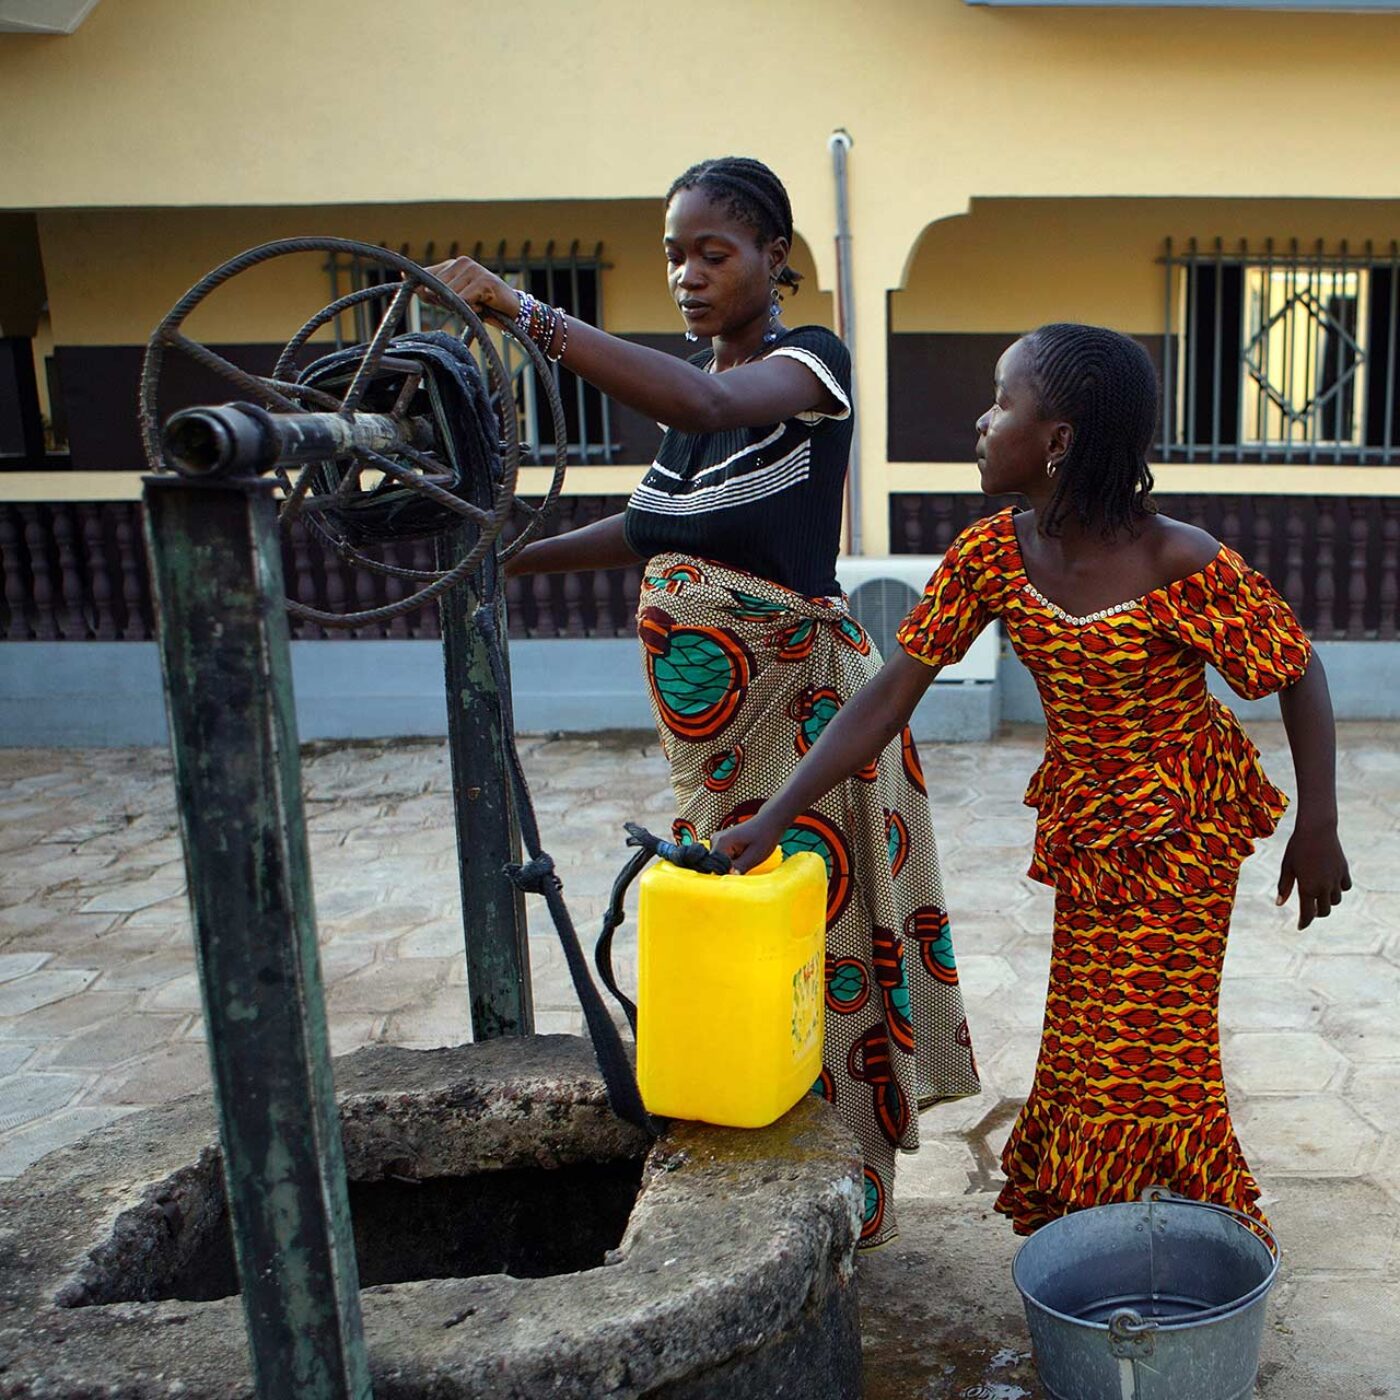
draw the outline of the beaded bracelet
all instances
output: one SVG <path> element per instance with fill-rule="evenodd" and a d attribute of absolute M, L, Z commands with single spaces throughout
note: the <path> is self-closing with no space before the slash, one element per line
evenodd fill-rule
<path fill-rule="evenodd" d="M 515 324 L 521 333 L 533 341 L 552 362 L 558 362 L 566 352 L 568 336 L 567 315 L 562 307 L 551 307 L 522 290 L 518 295 L 519 305 Z M 558 354 L 550 354 L 557 338 L 559 342 Z"/>
<path fill-rule="evenodd" d="M 553 343 L 553 334 L 545 349 L 546 357 L 552 362 L 557 363 L 561 361 L 567 349 L 568 335 L 568 324 L 567 315 L 562 307 L 554 308 L 557 324 L 560 330 L 560 342 L 557 354 L 550 354 L 549 348 Z"/>

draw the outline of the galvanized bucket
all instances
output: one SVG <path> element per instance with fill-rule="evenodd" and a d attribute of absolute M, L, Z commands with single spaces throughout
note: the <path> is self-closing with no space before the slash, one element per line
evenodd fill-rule
<path fill-rule="evenodd" d="M 1053 1400 L 1245 1400 L 1253 1393 L 1268 1294 L 1276 1279 L 1279 1261 L 1277 1241 L 1263 1226 L 1231 1208 L 1180 1197 L 1161 1187 L 1149 1187 L 1140 1201 L 1090 1208 L 1048 1223 L 1026 1241 L 1013 1262 L 1013 1279 L 1022 1294 L 1041 1382 Z"/>

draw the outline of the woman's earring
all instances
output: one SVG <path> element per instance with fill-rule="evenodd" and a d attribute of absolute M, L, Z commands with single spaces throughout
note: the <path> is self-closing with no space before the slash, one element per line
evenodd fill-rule
<path fill-rule="evenodd" d="M 780 332 L 780 320 L 782 312 L 782 306 L 778 290 L 776 278 L 772 285 L 770 307 L 770 315 L 769 326 L 763 338 L 765 344 L 771 344 L 779 338 Z"/>
<path fill-rule="evenodd" d="M 1058 469 L 1058 463 L 1053 460 L 1047 460 L 1045 468 L 1045 471 L 1048 478 L 1054 478 Z"/>
<path fill-rule="evenodd" d="M 687 329 L 684 334 L 685 340 L 693 343 L 699 340 L 698 334 L 692 330 Z"/>

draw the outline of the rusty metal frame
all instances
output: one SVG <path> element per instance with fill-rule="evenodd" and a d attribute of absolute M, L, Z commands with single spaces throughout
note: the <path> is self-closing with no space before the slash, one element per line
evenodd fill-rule
<path fill-rule="evenodd" d="M 490 390 L 503 400 L 511 394 L 512 378 L 478 314 L 442 282 L 410 259 L 389 249 L 345 239 L 308 237 L 278 240 L 250 249 L 210 272 L 186 292 L 161 321 L 148 343 L 140 384 L 140 425 L 147 462 L 156 473 L 177 467 L 162 447 L 159 398 L 166 353 L 177 350 L 226 380 L 241 395 L 274 412 L 295 414 L 313 408 L 343 414 L 355 413 L 370 379 L 393 363 L 389 345 L 412 295 L 427 291 L 463 325 L 462 339 L 474 346 L 485 364 Z M 348 454 L 350 466 L 337 481 L 341 499 L 357 488 L 364 469 L 388 473 L 404 486 L 424 493 L 474 527 L 474 535 L 458 535 L 466 550 L 456 561 L 436 571 L 405 570 L 376 559 L 327 528 L 312 490 L 321 464 L 308 462 L 295 480 L 279 473 L 284 492 L 280 513 L 286 525 L 301 515 L 321 541 L 350 563 L 387 576 L 421 584 L 416 592 L 377 608 L 336 614 L 290 598 L 287 607 L 296 616 L 336 630 L 381 622 L 432 603 L 480 570 L 512 512 L 523 509 L 529 518 L 505 553 L 508 558 L 538 536 L 559 495 L 567 467 L 567 433 L 554 370 L 535 343 L 499 317 L 494 321 L 530 360 L 549 404 L 555 428 L 554 475 L 544 502 L 532 509 L 516 496 L 522 447 L 514 414 L 500 414 L 503 475 L 488 503 L 468 503 L 441 489 L 450 472 L 434 452 L 416 447 L 409 433 L 396 454 L 409 459 L 410 469 L 382 453 L 361 450 Z M 398 274 L 398 280 L 341 296 L 306 321 L 285 346 L 270 377 L 251 374 L 185 334 L 182 327 L 192 312 L 218 288 L 247 269 L 275 258 L 309 252 L 341 254 L 376 262 Z M 296 381 L 295 356 L 317 330 L 350 306 L 386 297 L 389 301 L 340 398 Z M 403 393 L 390 416 L 405 416 L 410 394 Z"/>

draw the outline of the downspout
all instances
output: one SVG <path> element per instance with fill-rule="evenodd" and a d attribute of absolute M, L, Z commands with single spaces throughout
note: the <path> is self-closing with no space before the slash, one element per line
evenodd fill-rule
<path fill-rule="evenodd" d="M 836 296 L 837 332 L 850 352 L 852 363 L 852 413 L 856 411 L 857 391 L 855 361 L 856 348 L 848 187 L 848 155 L 854 140 L 844 128 L 838 128 L 829 136 L 828 147 L 832 155 L 836 198 Z M 852 436 L 846 480 L 847 552 L 854 555 L 862 554 L 861 488 L 860 475 L 860 434 L 858 425 Z"/>

